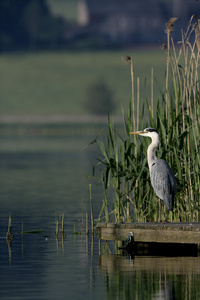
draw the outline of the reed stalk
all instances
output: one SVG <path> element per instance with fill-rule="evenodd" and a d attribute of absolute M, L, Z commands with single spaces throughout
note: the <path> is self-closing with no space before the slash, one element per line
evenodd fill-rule
<path fill-rule="evenodd" d="M 174 30 L 173 26 L 177 19 L 178 18 L 171 18 L 166 24 L 167 43 L 167 57 L 166 72 L 166 76 L 165 99 L 165 114 L 166 120 L 170 120 L 168 118 L 169 98 L 169 70 L 171 57 L 170 52 L 170 36 Z M 169 122 L 168 123 L 169 125 Z"/>
<path fill-rule="evenodd" d="M 138 76 L 137 79 L 137 130 L 139 130 L 139 110 L 140 96 L 140 81 Z"/>
<path fill-rule="evenodd" d="M 64 213 L 62 213 L 61 218 L 60 230 L 61 234 L 64 234 Z"/>
<path fill-rule="evenodd" d="M 134 91 L 134 80 L 133 65 L 133 61 L 132 57 L 130 57 L 131 73 L 131 80 L 132 94 L 132 98 L 133 114 L 133 128 L 135 128 L 135 106 Z"/>
<path fill-rule="evenodd" d="M 90 205 L 91 219 L 91 229 L 92 235 L 94 232 L 94 224 L 93 213 L 93 209 L 92 194 L 92 189 L 91 184 L 89 184 L 90 198 Z"/>
<path fill-rule="evenodd" d="M 12 228 L 12 223 L 11 214 L 9 214 L 8 226 L 8 230 L 6 236 L 7 241 L 11 241 L 13 239 Z"/>
<path fill-rule="evenodd" d="M 151 68 L 151 108 L 152 118 L 154 118 L 154 102 L 153 87 L 153 82 L 154 84 L 153 75 L 154 77 L 153 72 L 153 68 Z"/>
<path fill-rule="evenodd" d="M 199 198 L 200 190 L 200 140 L 199 136 L 200 130 L 200 119 L 199 82 L 198 78 L 200 45 L 200 24 L 198 19 L 195 23 L 194 15 L 190 21 L 185 33 L 182 30 L 182 38 L 179 49 L 176 47 L 171 35 L 174 29 L 173 26 L 177 18 L 172 18 L 167 24 L 167 49 L 165 93 L 162 95 L 165 101 L 164 105 L 158 100 L 154 107 L 153 90 L 153 68 L 151 71 L 151 83 L 152 87 L 150 99 L 150 105 L 147 100 L 148 116 L 148 120 L 144 121 L 147 117 L 142 109 L 139 119 L 139 104 L 141 104 L 139 92 L 139 79 L 137 79 L 137 122 L 135 125 L 135 107 L 133 103 L 130 103 L 127 115 L 122 109 L 124 125 L 124 133 L 122 134 L 117 131 L 113 123 L 108 118 L 108 131 L 106 143 L 99 139 L 96 140 L 100 150 L 98 162 L 101 166 L 101 178 L 104 188 L 104 198 L 102 213 L 104 209 L 106 220 L 113 215 L 113 221 L 125 221 L 129 220 L 142 222 L 158 220 L 158 206 L 155 195 L 150 182 L 149 170 L 147 164 L 146 153 L 149 143 L 149 139 L 143 139 L 141 144 L 138 140 L 131 141 L 130 133 L 136 125 L 137 129 L 148 127 L 156 128 L 160 135 L 161 144 L 157 152 L 158 158 L 164 158 L 169 164 L 174 172 L 178 185 L 173 216 L 169 215 L 171 220 L 182 221 L 200 221 L 199 213 L 200 209 L 200 202 Z M 107 191 L 114 190 L 115 194 L 114 208 L 112 212 L 108 212 L 108 206 Z M 133 74 L 133 60 L 129 57 L 131 68 L 132 100 L 134 99 Z"/>
<path fill-rule="evenodd" d="M 90 234 L 89 233 L 88 219 L 88 213 L 86 211 L 86 235 Z"/>
<path fill-rule="evenodd" d="M 9 214 L 8 228 L 8 233 L 11 233 L 12 231 L 12 225 L 11 214 Z"/>
<path fill-rule="evenodd" d="M 57 218 L 56 221 L 56 226 L 55 235 L 58 236 L 59 228 L 59 222 Z"/>
<path fill-rule="evenodd" d="M 108 206 L 108 202 L 106 190 L 104 182 L 103 181 L 104 193 L 104 202 L 105 216 L 105 220 L 107 224 L 109 221 L 109 215 Z"/>

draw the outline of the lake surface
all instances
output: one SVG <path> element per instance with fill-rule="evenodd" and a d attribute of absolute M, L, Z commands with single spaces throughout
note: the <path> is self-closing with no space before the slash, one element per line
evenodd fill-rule
<path fill-rule="evenodd" d="M 91 174 L 91 169 L 94 162 L 95 153 L 88 147 L 84 148 L 94 137 L 90 136 L 39 136 L 35 133 L 31 135 L 14 135 L 1 136 L 0 141 L 0 299 L 120 299 L 200 299 L 200 257 L 166 257 L 134 256 L 123 255 L 114 243 L 99 242 L 96 233 L 92 239 L 92 235 L 85 236 L 85 214 L 90 212 L 89 197 L 89 186 L 90 180 L 84 177 L 84 174 Z M 102 199 L 99 187 L 92 184 L 94 216 L 97 219 Z M 6 241 L 9 215 L 12 219 L 12 231 L 15 238 L 11 241 Z M 60 225 L 62 213 L 64 216 L 64 234 L 55 235 L 57 220 Z"/>

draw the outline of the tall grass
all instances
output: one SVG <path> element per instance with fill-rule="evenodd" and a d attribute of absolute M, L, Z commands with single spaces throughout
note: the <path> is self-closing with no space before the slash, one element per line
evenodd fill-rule
<path fill-rule="evenodd" d="M 171 35 L 175 19 L 171 19 L 166 25 L 167 42 L 166 65 L 166 82 L 164 91 L 161 94 L 155 106 L 153 95 L 153 77 L 151 80 L 152 84 L 151 97 L 146 103 L 143 103 L 143 110 L 139 117 L 139 110 L 134 108 L 134 104 L 130 104 L 127 115 L 123 110 L 124 129 L 124 133 L 120 134 L 116 129 L 112 121 L 108 118 L 108 131 L 106 141 L 100 138 L 96 140 L 100 150 L 100 155 L 98 159 L 101 171 L 100 180 L 103 184 L 104 196 L 103 205 L 99 215 L 99 220 L 114 221 L 118 222 L 125 221 L 153 221 L 158 219 L 158 202 L 150 182 L 149 171 L 147 165 L 146 151 L 150 140 L 144 138 L 140 143 L 140 139 L 131 140 L 130 133 L 137 125 L 142 129 L 149 126 L 156 128 L 160 135 L 161 143 L 157 154 L 159 158 L 163 158 L 169 163 L 176 177 L 178 186 L 173 214 L 171 219 L 174 221 L 199 221 L 200 197 L 200 148 L 199 144 L 200 122 L 200 106 L 199 83 L 198 74 L 199 70 L 200 40 L 200 22 L 193 15 L 185 32 L 182 32 L 182 39 L 179 43 L 177 49 Z M 139 107 L 139 78 L 137 81 L 137 89 L 132 86 L 132 92 L 136 91 L 137 97 L 132 94 L 132 100 L 137 99 L 137 104 Z M 114 191 L 114 196 L 113 207 L 109 213 L 107 212 L 111 199 L 111 194 L 107 195 L 110 191 Z M 128 57 L 130 62 L 132 85 L 136 83 L 133 82 L 133 60 Z M 148 108 L 148 116 L 144 116 L 145 106 Z M 152 109 L 156 106 L 155 110 Z"/>

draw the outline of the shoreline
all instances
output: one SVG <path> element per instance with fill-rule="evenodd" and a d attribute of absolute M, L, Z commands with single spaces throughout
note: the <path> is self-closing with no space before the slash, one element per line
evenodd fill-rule
<path fill-rule="evenodd" d="M 3 114 L 5 115 L 0 115 L 0 125 L 4 125 L 33 124 L 77 124 L 75 125 L 82 124 L 106 124 L 108 121 L 108 116 L 106 115 L 29 115 L 7 114 Z M 117 124 L 122 124 L 123 122 L 123 117 L 120 115 L 111 115 L 110 118 L 112 120 Z"/>

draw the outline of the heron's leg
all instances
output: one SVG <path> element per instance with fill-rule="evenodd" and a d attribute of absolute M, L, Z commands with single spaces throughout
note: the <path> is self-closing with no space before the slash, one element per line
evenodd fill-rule
<path fill-rule="evenodd" d="M 159 198 L 159 217 L 158 221 L 160 224 L 161 220 L 161 202 Z"/>

